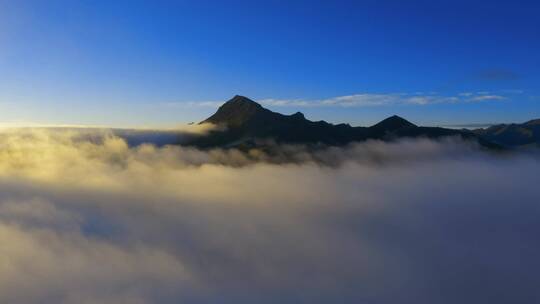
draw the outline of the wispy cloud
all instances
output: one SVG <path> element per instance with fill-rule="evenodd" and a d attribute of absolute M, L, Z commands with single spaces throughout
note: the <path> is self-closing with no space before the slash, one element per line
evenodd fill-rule
<path fill-rule="evenodd" d="M 471 98 L 471 101 L 481 101 L 498 100 L 503 100 L 507 99 L 506 97 L 498 95 L 480 95 L 482 96 L 478 96 Z"/>
<path fill-rule="evenodd" d="M 284 107 L 372 107 L 398 105 L 415 105 L 420 106 L 438 104 L 454 104 L 493 101 L 500 101 L 508 99 L 507 94 L 520 94 L 524 92 L 520 90 L 508 90 L 503 92 L 497 93 L 487 91 L 469 92 L 464 92 L 453 95 L 442 95 L 435 92 L 395 93 L 364 93 L 332 97 L 321 99 L 280 99 L 270 98 L 256 100 L 264 106 Z M 187 102 L 176 102 L 164 103 L 163 105 L 170 107 L 219 107 L 223 102 L 221 101 L 191 101 Z"/>
<path fill-rule="evenodd" d="M 296 99 L 267 99 L 259 100 L 260 104 L 271 106 L 315 107 L 367 107 L 397 105 L 423 105 L 442 104 L 465 103 L 488 101 L 504 100 L 508 98 L 503 95 L 497 95 L 490 92 L 465 92 L 453 96 L 449 96 L 427 93 L 416 93 L 412 94 L 404 93 L 374 94 L 369 93 L 357 94 L 333 97 L 325 99 L 308 100 Z"/>
<path fill-rule="evenodd" d="M 495 68 L 493 69 L 489 69 L 481 71 L 476 75 L 476 78 L 486 81 L 509 81 L 516 80 L 521 78 L 521 75 L 512 70 L 508 69 Z"/>
<path fill-rule="evenodd" d="M 374 106 L 381 106 L 394 103 L 400 99 L 400 94 L 355 94 L 353 95 L 349 95 L 333 97 L 325 99 L 308 100 L 290 99 L 268 99 L 258 100 L 261 104 L 273 106 L 305 106 L 309 107 L 332 106 L 351 107 Z"/>

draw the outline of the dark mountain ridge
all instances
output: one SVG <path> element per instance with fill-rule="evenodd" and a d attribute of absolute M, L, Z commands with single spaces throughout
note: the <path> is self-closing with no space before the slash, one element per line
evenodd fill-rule
<path fill-rule="evenodd" d="M 211 131 L 208 135 L 199 137 L 188 144 L 202 148 L 223 147 L 241 147 L 246 145 L 253 146 L 258 142 L 270 139 L 278 143 L 321 145 L 333 145 L 337 146 L 370 139 L 391 140 L 406 137 L 418 137 L 437 138 L 447 136 L 459 136 L 465 139 L 478 141 L 483 147 L 498 148 L 498 145 L 490 143 L 471 131 L 450 129 L 434 127 L 424 127 L 418 126 L 396 115 L 390 117 L 370 127 L 353 127 L 347 124 L 333 124 L 323 121 L 311 121 L 305 118 L 303 114 L 299 112 L 291 115 L 284 115 L 269 110 L 247 97 L 236 95 L 220 107 L 216 113 L 200 123 L 210 123 L 225 127 L 225 130 L 217 131 Z"/>
<path fill-rule="evenodd" d="M 502 124 L 494 125 L 488 128 L 477 129 L 472 131 L 477 135 L 488 141 L 507 147 L 518 147 L 533 146 L 540 147 L 540 119 L 536 119 L 520 124 Z"/>

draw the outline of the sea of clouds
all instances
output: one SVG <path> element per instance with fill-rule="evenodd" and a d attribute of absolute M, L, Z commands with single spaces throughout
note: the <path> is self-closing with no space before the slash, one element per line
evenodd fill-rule
<path fill-rule="evenodd" d="M 540 188 L 538 184 L 540 161 L 535 155 L 485 152 L 474 145 L 450 138 L 438 141 L 421 139 L 384 143 L 375 141 L 313 151 L 301 146 L 278 146 L 279 152 L 269 154 L 262 151 L 202 150 L 187 147 L 145 144 L 130 145 L 122 136 L 106 130 L 19 129 L 0 132 L 0 303 L 369 303 L 539 303 L 538 277 L 540 273 Z"/>

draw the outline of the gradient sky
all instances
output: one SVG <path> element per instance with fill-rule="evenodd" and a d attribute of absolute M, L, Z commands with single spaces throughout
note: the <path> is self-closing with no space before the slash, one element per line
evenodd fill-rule
<path fill-rule="evenodd" d="M 304 112 L 308 118 L 368 125 L 395 113 L 417 123 L 429 125 L 505 122 L 519 122 L 540 117 L 540 2 L 536 1 L 111 1 L 44 1 L 0 0 L 0 124 L 71 124 L 122 126 L 166 126 L 202 120 L 214 112 L 218 104 L 238 93 L 259 101 L 273 110 L 285 113 Z"/>

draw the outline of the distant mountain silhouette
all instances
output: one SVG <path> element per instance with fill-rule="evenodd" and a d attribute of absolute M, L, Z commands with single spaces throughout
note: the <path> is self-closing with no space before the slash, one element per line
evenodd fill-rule
<path fill-rule="evenodd" d="M 311 121 L 306 119 L 302 113 L 298 112 L 291 115 L 285 115 L 268 110 L 247 97 L 237 95 L 222 105 L 217 112 L 201 123 L 211 123 L 226 127 L 224 131 L 213 131 L 192 141 L 191 145 L 205 148 L 216 147 L 241 147 L 247 145 L 253 145 L 258 141 L 270 139 L 278 143 L 337 145 L 343 145 L 351 142 L 362 141 L 370 139 L 391 140 L 404 137 L 418 137 L 437 138 L 445 136 L 460 136 L 465 139 L 475 140 L 484 146 L 492 148 L 499 147 L 470 131 L 440 128 L 434 127 L 420 127 L 398 116 L 392 116 L 370 127 L 353 127 L 347 124 L 331 124 L 324 121 Z"/>
<path fill-rule="evenodd" d="M 473 132 L 484 139 L 503 146 L 508 147 L 540 146 L 540 119 L 536 119 L 520 124 L 499 124 L 483 129 L 475 129 Z"/>
<path fill-rule="evenodd" d="M 540 126 L 540 119 L 534 119 L 536 120 L 531 120 L 523 124 L 526 126 Z"/>

